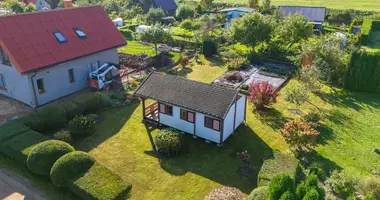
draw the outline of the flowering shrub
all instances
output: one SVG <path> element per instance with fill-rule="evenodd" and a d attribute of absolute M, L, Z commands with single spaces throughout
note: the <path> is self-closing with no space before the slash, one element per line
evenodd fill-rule
<path fill-rule="evenodd" d="M 74 118 L 68 123 L 68 124 L 72 134 L 75 135 L 80 135 L 89 133 L 96 121 L 92 117 L 84 116 L 78 116 Z"/>
<path fill-rule="evenodd" d="M 290 148 L 296 151 L 308 151 L 316 146 L 316 140 L 318 135 L 320 135 L 319 131 L 315 130 L 316 124 L 314 123 L 310 123 L 296 120 L 292 120 L 284 125 L 284 126 L 280 131 L 281 135 L 285 138 L 285 140 L 290 146 Z"/>
<path fill-rule="evenodd" d="M 242 161 L 245 162 L 249 162 L 251 159 L 251 155 L 248 151 L 244 151 L 242 152 L 238 152 L 237 154 L 237 158 Z"/>
<path fill-rule="evenodd" d="M 263 109 L 264 107 L 269 105 L 275 102 L 278 95 L 278 93 L 277 89 L 267 82 L 262 82 L 252 81 L 249 86 L 248 90 L 249 94 L 249 100 L 255 105 L 256 109 Z"/>

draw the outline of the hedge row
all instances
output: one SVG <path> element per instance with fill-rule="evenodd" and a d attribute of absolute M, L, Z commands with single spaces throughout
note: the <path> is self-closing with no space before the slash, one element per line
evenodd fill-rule
<path fill-rule="evenodd" d="M 129 192 L 132 186 L 131 184 L 126 182 L 117 175 L 112 172 L 108 169 L 96 162 L 85 174 L 74 181 L 69 187 L 73 192 L 82 198 L 88 200 L 108 200 L 125 199 Z"/>
<path fill-rule="evenodd" d="M 299 161 L 294 157 L 290 155 L 283 154 L 279 152 L 275 151 L 277 152 L 274 152 L 274 158 L 265 160 L 261 169 L 258 175 L 258 186 L 267 186 L 274 177 L 279 174 L 286 174 L 290 176 L 293 180 L 296 180 L 297 175 L 300 171 L 299 165 Z"/>
<path fill-rule="evenodd" d="M 44 141 L 45 141 L 45 137 L 43 135 L 32 130 L 31 130 L 24 132 L 13 137 L 1 143 L 1 151 L 8 156 L 19 162 L 26 164 L 26 161 L 29 154 L 33 149 L 35 146 Z"/>
<path fill-rule="evenodd" d="M 365 19 L 363 23 L 361 29 L 361 36 L 360 40 L 361 44 L 366 46 L 367 44 L 368 46 L 369 38 L 370 34 L 372 25 L 372 20 L 368 19 Z"/>
<path fill-rule="evenodd" d="M 379 93 L 380 91 L 380 51 L 375 51 L 357 50 L 352 53 L 348 65 L 348 69 L 345 78 L 344 83 L 344 87 L 351 90 L 356 91 L 375 92 Z"/>
<path fill-rule="evenodd" d="M 31 129 L 23 124 L 16 121 L 11 121 L 1 126 L 0 127 L 0 143 L 6 140 L 11 138 L 12 137 L 27 131 Z"/>

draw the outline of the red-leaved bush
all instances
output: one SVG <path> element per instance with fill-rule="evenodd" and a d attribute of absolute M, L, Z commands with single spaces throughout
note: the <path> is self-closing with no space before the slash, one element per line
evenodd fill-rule
<path fill-rule="evenodd" d="M 249 84 L 248 93 L 249 91 L 249 99 L 255 106 L 257 110 L 263 109 L 264 107 L 276 102 L 276 99 L 278 95 L 278 92 L 276 88 L 272 85 L 267 82 L 263 82 L 253 81 Z"/>
<path fill-rule="evenodd" d="M 285 124 L 283 128 L 280 131 L 281 135 L 284 137 L 285 141 L 289 144 L 291 149 L 299 152 L 300 151 L 308 151 L 317 146 L 317 138 L 320 134 L 321 133 L 314 128 L 318 125 L 315 123 L 310 123 L 296 120 L 292 120 Z"/>

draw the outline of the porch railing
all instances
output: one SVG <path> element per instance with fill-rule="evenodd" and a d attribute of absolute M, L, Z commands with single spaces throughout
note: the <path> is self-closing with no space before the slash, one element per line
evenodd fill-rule
<path fill-rule="evenodd" d="M 145 110 L 144 114 L 145 112 L 145 116 L 153 115 L 155 112 L 156 111 L 158 110 L 158 102 L 155 102 L 151 104 L 147 106 L 146 106 Z"/>

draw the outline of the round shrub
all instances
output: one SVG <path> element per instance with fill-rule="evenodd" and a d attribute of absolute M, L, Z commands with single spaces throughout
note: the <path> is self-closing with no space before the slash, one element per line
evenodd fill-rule
<path fill-rule="evenodd" d="M 44 121 L 44 125 L 47 130 L 53 130 L 65 126 L 66 122 L 66 113 L 65 111 L 60 105 L 56 104 L 51 104 L 41 108 L 37 115 Z"/>
<path fill-rule="evenodd" d="M 70 131 L 69 131 L 62 130 L 58 132 L 53 135 L 53 138 L 56 140 L 58 140 L 69 143 L 70 145 L 73 141 L 73 139 Z"/>
<path fill-rule="evenodd" d="M 189 19 L 187 19 L 185 20 L 180 23 L 180 27 L 188 30 L 192 30 L 193 28 L 193 21 Z"/>
<path fill-rule="evenodd" d="M 187 4 L 182 4 L 177 8 L 176 13 L 176 17 L 180 19 L 182 19 L 193 18 L 195 14 L 195 10 L 191 5 Z"/>
<path fill-rule="evenodd" d="M 58 187 L 67 187 L 71 181 L 76 178 L 80 175 L 88 170 L 95 163 L 95 159 L 89 154 L 84 152 L 78 151 L 74 151 L 63 156 L 56 161 L 51 169 L 50 174 L 51 180 L 54 185 Z"/>
<path fill-rule="evenodd" d="M 56 140 L 48 140 L 37 145 L 31 152 L 27 158 L 27 167 L 34 173 L 40 175 L 46 175 L 48 176 L 53 165 L 58 159 L 64 155 L 73 151 L 74 151 L 74 148 L 70 145 L 68 143 Z"/>
<path fill-rule="evenodd" d="M 345 199 L 349 196 L 355 192 L 356 192 L 357 180 L 353 177 L 345 173 L 340 173 L 336 171 L 334 171 L 331 175 L 331 176 L 327 181 L 331 187 L 333 191 L 341 197 Z"/>
<path fill-rule="evenodd" d="M 75 135 L 84 135 L 90 133 L 92 128 L 96 122 L 94 118 L 86 116 L 78 116 L 74 118 L 68 123 L 68 125 L 72 134 Z"/>
<path fill-rule="evenodd" d="M 265 200 L 267 195 L 268 189 L 268 187 L 266 186 L 262 186 L 264 187 L 259 187 L 253 190 L 250 195 L 249 194 L 248 200 Z"/>
<path fill-rule="evenodd" d="M 295 198 L 292 192 L 288 191 L 285 192 L 285 193 L 281 195 L 280 200 L 295 200 Z"/>
<path fill-rule="evenodd" d="M 168 155 L 169 156 L 173 155 L 177 155 L 180 151 L 182 147 L 182 140 L 181 135 L 177 130 L 169 128 L 170 129 L 164 129 L 158 132 L 158 133 L 155 137 L 155 142 L 158 152 L 164 155 Z"/>
<path fill-rule="evenodd" d="M 205 200 L 243 200 L 243 195 L 241 191 L 239 189 L 231 187 L 223 187 L 216 189 L 209 193 L 204 199 Z"/>
<path fill-rule="evenodd" d="M 289 175 L 281 174 L 282 175 L 275 176 L 271 181 L 268 188 L 268 199 L 271 200 L 278 200 L 285 192 L 289 191 L 293 193 L 295 190 L 295 185 L 294 181 Z"/>
<path fill-rule="evenodd" d="M 372 194 L 375 198 L 380 199 L 380 177 L 378 176 L 372 176 L 365 179 L 364 180 L 361 184 L 360 188 L 362 192 L 366 195 L 370 195 Z"/>
<path fill-rule="evenodd" d="M 317 190 L 316 189 L 312 189 L 308 191 L 303 199 L 304 200 L 319 200 L 319 194 Z"/>

